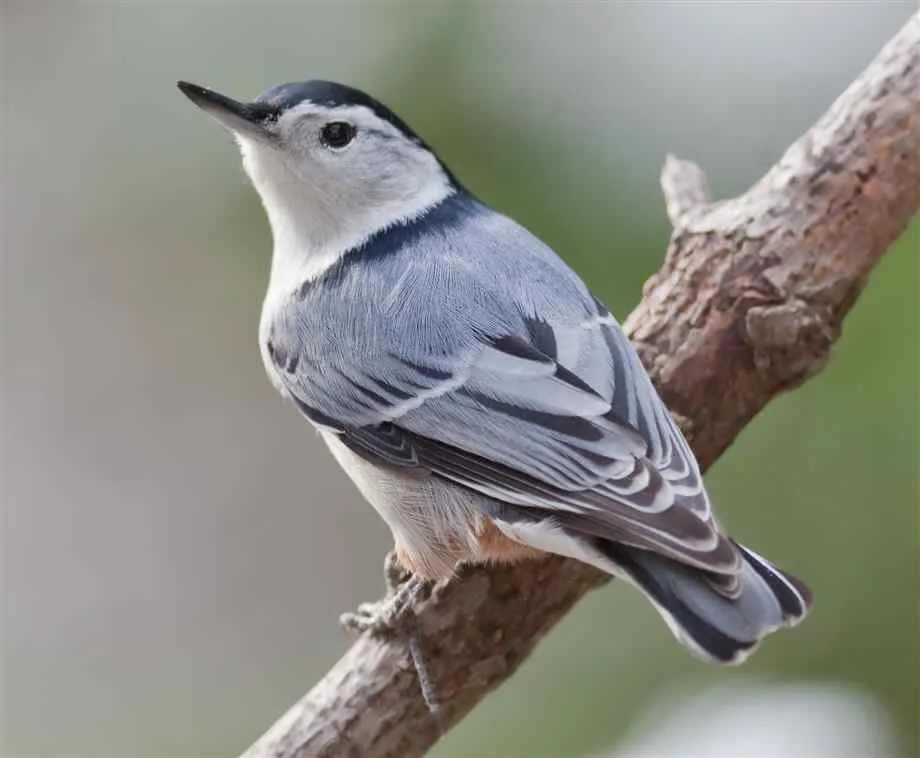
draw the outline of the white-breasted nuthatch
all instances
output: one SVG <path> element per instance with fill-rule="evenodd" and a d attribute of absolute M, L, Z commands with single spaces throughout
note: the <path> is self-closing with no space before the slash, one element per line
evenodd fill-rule
<path fill-rule="evenodd" d="M 179 83 L 184 94 L 236 135 L 246 171 L 264 202 L 274 239 L 272 268 L 259 331 L 262 355 L 270 380 L 318 429 L 335 458 L 392 529 L 398 560 L 416 576 L 433 579 L 449 576 L 461 562 L 512 561 L 544 551 L 577 559 L 636 585 L 656 607 L 681 642 L 703 659 L 727 664 L 742 661 L 768 632 L 798 622 L 808 611 L 811 596 L 805 585 L 725 535 L 714 517 L 696 460 L 614 317 L 552 250 L 522 227 L 476 199 L 401 118 L 362 91 L 331 82 L 311 81 L 275 87 L 245 104 L 196 85 Z"/>

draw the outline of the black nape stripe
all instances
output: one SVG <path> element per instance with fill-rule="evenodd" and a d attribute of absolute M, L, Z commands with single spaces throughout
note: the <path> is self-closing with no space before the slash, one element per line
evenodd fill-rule
<path fill-rule="evenodd" d="M 472 196 L 463 190 L 458 190 L 433 207 L 413 219 L 394 224 L 377 232 L 361 244 L 347 252 L 317 279 L 305 281 L 296 292 L 296 298 L 303 301 L 318 284 L 333 282 L 344 276 L 352 265 L 358 261 L 396 254 L 433 231 L 440 235 L 460 226 L 477 213 L 482 207 Z"/>

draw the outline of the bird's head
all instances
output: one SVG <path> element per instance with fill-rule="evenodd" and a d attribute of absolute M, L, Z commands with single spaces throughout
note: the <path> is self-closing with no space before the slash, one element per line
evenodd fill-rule
<path fill-rule="evenodd" d="M 191 100 L 233 133 L 240 147 L 245 169 L 265 204 L 277 246 L 297 245 L 305 252 L 352 247 L 379 230 L 422 213 L 459 189 L 453 177 L 423 141 L 391 110 L 359 90 L 332 82 L 315 80 L 274 86 L 251 102 L 240 102 L 197 85 L 179 81 L 178 87 Z"/>

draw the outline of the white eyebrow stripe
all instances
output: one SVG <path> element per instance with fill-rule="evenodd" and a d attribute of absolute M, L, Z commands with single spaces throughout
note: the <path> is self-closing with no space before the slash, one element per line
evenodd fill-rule
<path fill-rule="evenodd" d="M 278 123 L 282 128 L 306 116 L 313 115 L 318 117 L 331 116 L 349 121 L 359 128 L 377 131 L 384 135 L 393 137 L 402 136 L 402 132 L 389 122 L 375 114 L 373 110 L 363 105 L 348 105 L 328 106 L 310 101 L 304 101 L 282 113 Z"/>

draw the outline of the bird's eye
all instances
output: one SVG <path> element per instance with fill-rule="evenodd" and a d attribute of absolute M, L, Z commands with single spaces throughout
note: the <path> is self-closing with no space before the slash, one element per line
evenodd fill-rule
<path fill-rule="evenodd" d="M 340 121 L 335 121 L 325 124 L 322 128 L 320 135 L 321 142 L 326 146 L 332 148 L 342 148 L 349 144 L 354 138 L 357 132 L 356 127 L 348 122 Z"/>

